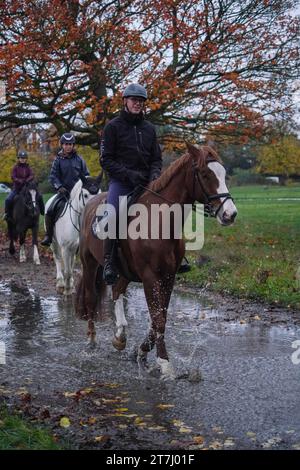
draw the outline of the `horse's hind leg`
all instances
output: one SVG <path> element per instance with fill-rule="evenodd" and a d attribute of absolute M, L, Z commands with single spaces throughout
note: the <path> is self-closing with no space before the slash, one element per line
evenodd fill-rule
<path fill-rule="evenodd" d="M 116 322 L 116 332 L 114 337 L 112 343 L 115 348 L 119 350 L 123 350 L 126 346 L 126 340 L 127 342 L 126 333 L 126 328 L 128 325 L 125 315 L 124 308 L 124 304 L 123 295 L 125 292 L 129 282 L 125 278 L 120 278 L 117 283 L 117 284 L 113 286 L 113 293 L 114 307 Z"/>
<path fill-rule="evenodd" d="M 169 275 L 162 279 L 157 279 L 144 281 L 144 289 L 151 320 L 151 326 L 148 334 L 145 340 L 140 346 L 138 356 L 138 361 L 141 371 L 145 366 L 148 352 L 150 352 L 156 344 L 157 356 L 157 362 L 161 370 L 162 376 L 164 378 L 174 378 L 175 376 L 173 369 L 169 361 L 164 338 L 167 315 L 167 311 L 174 282 L 174 275 Z"/>
<path fill-rule="evenodd" d="M 91 254 L 87 254 L 85 257 L 81 257 L 82 264 L 82 268 L 83 296 L 82 300 L 85 306 L 86 317 L 88 318 L 88 330 L 89 344 L 91 348 L 94 348 L 96 343 L 96 332 L 94 323 L 94 319 L 96 314 L 97 306 L 97 302 L 96 283 L 97 279 L 98 263 L 95 259 Z"/>
<path fill-rule="evenodd" d="M 73 276 L 73 269 L 75 261 L 76 248 L 64 247 L 61 250 L 62 260 L 63 258 L 64 272 L 64 295 L 67 296 L 71 295 L 72 293 L 74 283 Z"/>

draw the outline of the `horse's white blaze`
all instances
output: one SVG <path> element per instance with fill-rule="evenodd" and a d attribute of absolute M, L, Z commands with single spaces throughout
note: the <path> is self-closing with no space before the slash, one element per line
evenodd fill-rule
<path fill-rule="evenodd" d="M 30 191 L 29 189 L 29 192 L 31 196 L 32 202 L 34 207 L 36 207 L 36 190 L 31 189 Z"/>
<path fill-rule="evenodd" d="M 33 258 L 34 264 L 38 265 L 42 264 L 40 262 L 39 256 L 38 249 L 37 245 L 34 245 L 33 248 Z"/>
<path fill-rule="evenodd" d="M 218 162 L 211 162 L 207 165 L 215 175 L 219 182 L 219 185 L 217 189 L 217 194 L 225 193 L 229 193 L 226 183 L 225 179 L 226 173 L 225 168 Z M 237 213 L 237 209 L 235 205 L 231 199 L 227 199 L 224 203 L 217 216 L 218 221 L 222 224 L 222 217 L 226 211 L 226 217 L 229 219 L 235 214 Z M 225 198 L 219 198 L 223 202 Z"/>
<path fill-rule="evenodd" d="M 117 300 L 115 302 L 115 307 L 116 327 L 117 327 L 116 336 L 117 337 L 119 338 L 124 331 L 125 327 L 129 326 L 128 325 L 125 315 L 124 308 L 124 299 L 122 293 Z"/>
<path fill-rule="evenodd" d="M 25 247 L 26 246 L 22 245 L 20 247 L 20 263 L 25 262 L 26 262 L 26 258 Z"/>

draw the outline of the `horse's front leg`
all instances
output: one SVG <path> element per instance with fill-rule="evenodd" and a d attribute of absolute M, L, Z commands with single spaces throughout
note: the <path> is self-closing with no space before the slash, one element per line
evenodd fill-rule
<path fill-rule="evenodd" d="M 21 233 L 19 237 L 20 251 L 19 255 L 19 259 L 20 263 L 26 262 L 27 258 L 26 259 L 25 244 L 25 233 Z"/>
<path fill-rule="evenodd" d="M 65 296 L 70 296 L 72 293 L 73 288 L 74 284 L 73 275 L 73 269 L 75 261 L 75 257 L 77 249 L 78 248 L 73 246 L 71 247 L 63 247 L 61 250 L 63 262 L 64 270 L 63 272 L 64 276 L 64 292 L 63 292 Z"/>
<path fill-rule="evenodd" d="M 123 350 L 126 346 L 127 337 L 126 336 L 126 329 L 128 325 L 125 315 L 124 306 L 124 299 L 123 295 L 125 292 L 128 285 L 128 281 L 124 278 L 120 278 L 117 283 L 113 287 L 112 292 L 114 303 L 114 307 L 116 322 L 116 332 L 112 341 L 113 346 L 118 350 Z"/>
<path fill-rule="evenodd" d="M 55 239 L 54 238 L 51 246 L 55 263 L 56 269 L 56 289 L 57 293 L 62 294 L 64 291 L 65 285 L 63 273 L 63 266 L 60 248 L 59 247 Z"/>
<path fill-rule="evenodd" d="M 165 275 L 164 278 L 152 280 L 147 279 L 143 281 L 145 294 L 150 315 L 151 321 L 151 326 L 148 334 L 145 340 L 140 346 L 138 356 L 138 362 L 140 367 L 145 367 L 148 353 L 156 344 L 157 358 L 157 363 L 161 371 L 162 378 L 175 378 L 175 374 L 172 365 L 170 364 L 165 342 L 165 329 L 167 317 L 167 311 L 169 304 L 170 298 L 174 283 L 175 277 L 174 275 Z"/>
<path fill-rule="evenodd" d="M 38 235 L 39 221 L 38 219 L 35 226 L 32 230 L 32 237 L 33 255 L 33 261 L 35 265 L 39 265 L 41 264 L 40 261 L 38 249 Z"/>

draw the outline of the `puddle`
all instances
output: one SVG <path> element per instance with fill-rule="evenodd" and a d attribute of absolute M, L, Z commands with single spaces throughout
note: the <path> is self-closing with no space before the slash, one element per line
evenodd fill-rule
<path fill-rule="evenodd" d="M 206 436 L 207 443 L 221 438 L 223 449 L 232 437 L 230 447 L 243 449 L 250 448 L 291 448 L 300 442 L 300 365 L 294 365 L 291 359 L 293 351 L 292 342 L 300 338 L 300 328 L 296 326 L 270 326 L 257 322 L 244 324 L 237 321 L 228 321 L 223 311 L 203 297 L 174 293 L 170 303 L 166 333 L 166 342 L 169 354 L 178 374 L 188 371 L 200 371 L 202 381 L 177 380 L 172 383 L 165 383 L 156 378 L 143 379 L 139 377 L 137 365 L 132 359 L 131 352 L 143 340 L 149 325 L 149 319 L 143 292 L 139 286 L 133 285 L 128 291 L 125 309 L 129 326 L 127 349 L 122 353 L 115 351 L 111 344 L 114 323 L 108 303 L 106 313 L 97 325 L 97 349 L 91 353 L 87 351 L 86 323 L 74 318 L 72 303 L 56 297 L 41 297 L 27 287 L 0 282 L 2 305 L 0 313 L 0 340 L 5 344 L 6 364 L 0 366 L 0 381 L 13 389 L 30 383 L 32 393 L 44 393 L 48 395 L 62 391 L 79 389 L 94 381 L 105 383 L 118 383 L 130 398 L 128 408 L 138 416 L 152 416 L 156 426 L 163 426 L 166 430 L 154 439 L 144 428 L 134 434 L 126 432 L 121 441 L 114 444 L 118 449 L 145 448 L 167 448 L 174 438 L 178 439 L 179 428 L 174 423 L 179 422 L 188 429 L 187 433 Z M 164 410 L 157 407 L 161 403 L 173 405 Z M 151 353 L 150 362 L 154 363 L 155 354 Z"/>

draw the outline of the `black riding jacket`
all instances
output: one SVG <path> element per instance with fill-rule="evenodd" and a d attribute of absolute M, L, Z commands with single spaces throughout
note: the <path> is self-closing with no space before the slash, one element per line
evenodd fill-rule
<path fill-rule="evenodd" d="M 150 181 L 160 175 L 162 164 L 161 150 L 158 143 L 155 128 L 150 122 L 144 119 L 142 113 L 136 116 L 122 110 L 119 116 L 111 120 L 104 128 L 101 143 L 101 152 L 100 163 L 103 169 L 108 173 L 109 177 L 125 182 L 130 181 L 130 171 L 134 170 L 146 177 Z"/>

